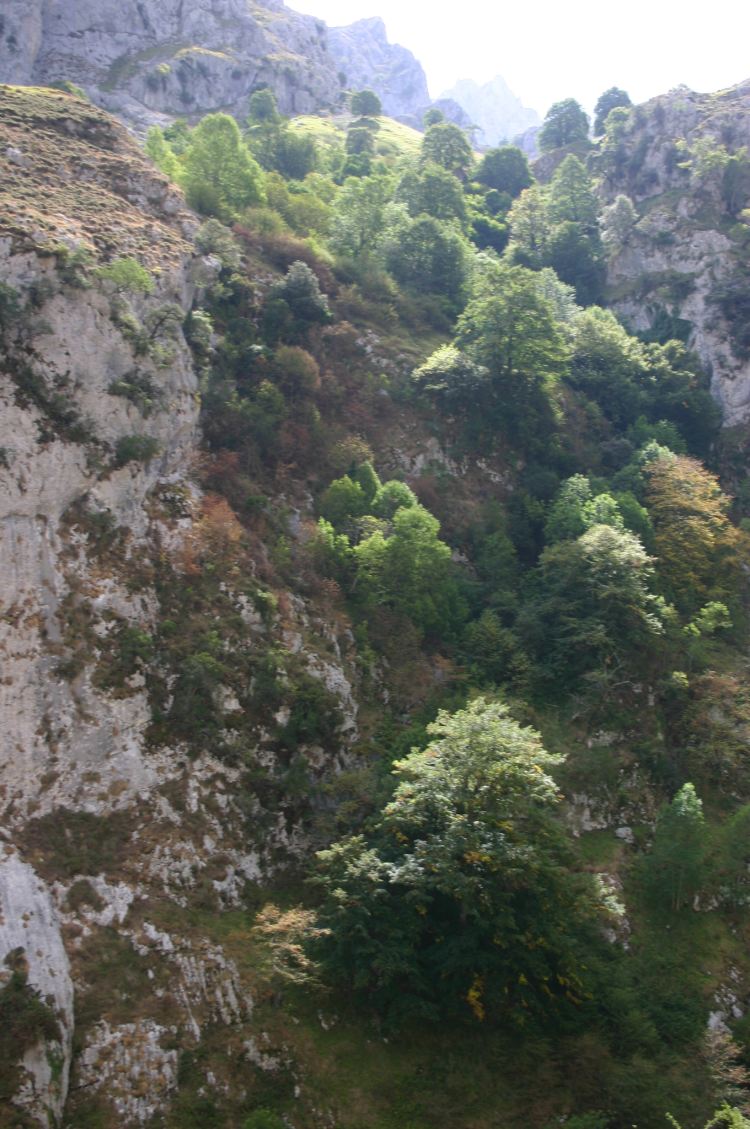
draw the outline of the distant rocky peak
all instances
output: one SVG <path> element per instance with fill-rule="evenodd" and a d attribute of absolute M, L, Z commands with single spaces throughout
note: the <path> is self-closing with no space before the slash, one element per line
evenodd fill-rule
<path fill-rule="evenodd" d="M 441 99 L 449 99 L 459 104 L 477 128 L 477 143 L 486 147 L 502 144 L 540 124 L 540 117 L 536 110 L 525 106 L 511 90 L 503 77 L 499 75 L 482 85 L 473 79 L 460 79 L 452 88 L 441 95 Z"/>

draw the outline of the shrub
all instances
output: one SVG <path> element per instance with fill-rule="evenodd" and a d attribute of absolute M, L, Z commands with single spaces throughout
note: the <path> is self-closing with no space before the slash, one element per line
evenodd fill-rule
<path fill-rule="evenodd" d="M 91 251 L 85 246 L 79 246 L 73 249 L 61 244 L 54 249 L 56 259 L 57 273 L 63 282 L 75 288 L 86 289 L 89 285 L 88 272 L 94 261 L 94 257 Z"/>
<path fill-rule="evenodd" d="M 115 467 L 120 468 L 131 462 L 146 463 L 150 462 L 158 452 L 161 446 L 154 437 L 138 435 L 130 435 L 119 438 L 116 445 L 114 463 Z"/>
<path fill-rule="evenodd" d="M 117 293 L 129 292 L 135 294 L 147 295 L 152 293 L 154 289 L 154 280 L 150 273 L 136 260 L 131 257 L 121 257 L 96 269 L 95 273 L 97 277 L 111 284 Z"/>
<path fill-rule="evenodd" d="M 352 94 L 350 106 L 352 114 L 366 116 L 379 116 L 382 112 L 382 105 L 380 99 L 372 90 L 365 89 Z"/>
<path fill-rule="evenodd" d="M 272 288 L 271 296 L 282 299 L 288 306 L 297 321 L 304 324 L 325 324 L 331 320 L 331 314 L 327 298 L 321 291 L 317 277 L 309 266 L 301 260 L 297 260 L 290 266 L 284 279 Z"/>
<path fill-rule="evenodd" d="M 7 284 L 0 282 L 0 332 L 8 329 L 18 316 L 20 309 L 19 295 L 17 290 Z"/>
<path fill-rule="evenodd" d="M 28 984 L 28 968 L 23 948 L 10 951 L 5 959 L 5 965 L 12 970 L 7 982 L 0 990 L 0 1105 L 11 1113 L 10 1104 L 15 1096 L 21 1080 L 16 1065 L 26 1052 L 42 1040 L 49 1041 L 60 1039 L 59 1026 L 53 1012 L 43 1001 L 39 993 Z M 27 1124 L 18 1117 L 3 1123 L 14 1126 Z"/>
<path fill-rule="evenodd" d="M 150 415 L 161 398 L 161 393 L 150 376 L 135 369 L 110 384 L 108 390 L 110 394 L 122 397 L 137 406 L 145 418 Z"/>

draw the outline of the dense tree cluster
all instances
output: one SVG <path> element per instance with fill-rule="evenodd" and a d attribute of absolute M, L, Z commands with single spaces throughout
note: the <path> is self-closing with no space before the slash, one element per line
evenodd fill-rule
<path fill-rule="evenodd" d="M 697 1050 L 705 1026 L 705 1004 L 676 957 L 655 955 L 649 930 L 672 926 L 681 940 L 694 909 L 714 898 L 717 912 L 741 914 L 749 901 L 747 832 L 750 774 L 740 733 L 750 724 L 750 710 L 731 669 L 746 616 L 743 593 L 746 544 L 716 474 L 698 460 L 712 455 L 719 420 L 707 376 L 683 340 L 647 340 L 631 334 L 605 305 L 605 259 L 629 246 L 639 213 L 627 195 L 604 208 L 584 158 L 590 143 L 588 118 L 572 98 L 551 107 L 540 136 L 547 182 L 536 181 L 525 155 L 512 145 L 474 154 L 468 135 L 436 113 L 430 115 L 418 152 L 392 157 L 385 142 L 386 121 L 371 91 L 351 96 L 347 127 L 328 147 L 280 116 L 269 91 L 256 91 L 245 132 L 223 115 L 150 133 L 148 151 L 208 218 L 198 235 L 199 250 L 222 264 L 204 309 L 191 315 L 188 336 L 204 375 L 204 433 L 222 486 L 247 524 L 261 522 L 257 483 L 301 466 L 319 520 L 292 546 L 282 532 L 269 567 L 282 571 L 291 559 L 312 597 L 330 600 L 357 643 L 360 675 L 382 726 L 367 718 L 365 795 L 333 814 L 327 796 L 320 803 L 317 931 L 309 946 L 324 978 L 397 1027 L 436 1017 L 549 1031 L 593 1031 L 612 1057 L 616 1079 L 640 1077 L 647 1059 L 671 1064 L 673 1055 Z M 607 800 L 645 779 L 642 806 L 652 826 L 637 827 L 623 873 L 624 900 L 637 903 L 636 938 L 628 950 L 605 936 L 619 936 L 615 899 L 604 894 L 560 819 L 562 788 L 602 752 L 599 768 Z M 484 497 L 466 504 L 453 495 L 440 466 L 405 482 L 395 457 L 374 460 L 365 438 L 407 405 L 440 437 L 447 465 L 472 464 Z M 188 658 L 176 687 L 177 708 L 192 697 L 212 724 L 218 685 L 225 675 L 210 648 Z M 590 1127 L 650 1122 L 657 1098 L 611 1096 L 607 1109 L 578 1119 Z M 630 114 L 628 94 L 613 87 L 597 102 L 594 132 L 605 155 Z M 418 688 L 397 683 L 398 662 L 418 655 L 435 697 L 417 719 Z M 298 731 L 328 739 L 312 689 L 301 683 Z M 515 718 L 538 717 L 572 749 L 567 762 Z M 380 369 L 370 337 L 394 336 L 402 367 Z M 248 262 L 270 263 L 276 279 L 258 290 L 245 274 Z M 597 734 L 621 733 L 631 758 L 621 765 Z M 0 326 L 14 317 L 15 297 L 0 288 Z M 744 310 L 735 290 L 718 289 L 714 300 Z M 739 199 L 739 165 L 725 187 Z M 714 1123 L 741 1125 L 729 1108 Z"/>

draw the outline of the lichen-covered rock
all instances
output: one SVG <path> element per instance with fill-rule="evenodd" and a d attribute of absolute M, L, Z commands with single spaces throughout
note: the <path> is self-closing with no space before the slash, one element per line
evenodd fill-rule
<path fill-rule="evenodd" d="M 173 1032 L 148 1019 L 137 1022 L 112 1026 L 104 1019 L 93 1030 L 79 1060 L 79 1085 L 105 1092 L 107 1101 L 121 1125 L 144 1124 L 166 1108 L 177 1085 L 178 1051 L 164 1048 L 163 1044 Z"/>
<path fill-rule="evenodd" d="M 137 1 L 86 0 L 67 5 L 40 0 L 31 5 L 12 1 L 0 27 L 0 81 L 30 84 L 68 80 L 85 88 L 98 103 L 143 126 L 159 119 L 159 115 L 184 116 L 229 109 L 241 117 L 246 114 L 249 94 L 263 85 L 271 86 L 284 113 L 303 113 L 336 101 L 340 88 L 333 60 L 326 48 L 326 27 L 321 21 L 294 12 L 277 0 L 249 4 L 244 0 L 208 0 L 184 5 L 183 0 L 161 0 L 147 5 Z"/>
<path fill-rule="evenodd" d="M 216 525 L 207 529 L 211 502 L 190 478 L 198 457 L 198 380 L 182 326 L 197 289 L 216 269 L 195 257 L 190 238 L 199 224 L 175 189 L 149 165 L 126 131 L 100 110 L 63 92 L 0 88 L 0 557 L 2 612 L 0 616 L 0 808 L 8 849 L 0 939 L 9 951 L 28 950 L 29 980 L 61 1017 L 60 1045 L 29 1048 L 19 1073 L 17 1100 L 35 1115 L 45 1105 L 59 1115 L 70 1069 L 74 1079 L 67 1115 L 75 1120 L 78 1102 L 93 1101 L 112 1125 L 143 1125 L 168 1105 L 175 1085 L 177 1048 L 191 1049 L 225 1028 L 227 1041 L 257 1038 L 246 969 L 207 931 L 196 930 L 190 913 L 244 907 L 248 891 L 291 857 L 312 849 L 304 817 L 272 789 L 294 755 L 319 777 L 337 770 L 357 737 L 356 668 L 345 633 L 318 619 L 299 595 L 283 593 L 284 615 L 274 613 L 275 596 L 254 602 L 254 559 L 243 546 L 242 568 L 206 590 L 204 613 L 215 624 L 228 680 L 215 689 L 216 727 L 196 740 L 189 720 L 177 736 L 164 724 L 191 645 L 190 624 L 168 620 L 170 594 L 183 580 L 199 588 L 204 551 L 226 521 L 246 545 L 246 534 L 221 498 Z M 253 699 L 252 666 L 271 648 L 278 648 L 279 717 L 275 726 Z M 294 709 L 297 676 L 335 721 L 280 740 Z M 137 287 L 119 286 L 107 269 L 118 259 L 135 260 Z M 313 498 L 303 493 L 289 500 L 299 538 L 308 522 Z M 88 1005 L 79 1012 L 75 1042 L 84 1052 L 71 1063 L 72 983 Z M 126 639 L 144 642 L 152 658 L 123 666 Z M 205 573 L 223 564 L 220 543 Z M 58 968 L 60 999 L 48 983 Z M 235 678 L 237 657 L 248 661 Z"/>
<path fill-rule="evenodd" d="M 66 1099 L 70 1068 L 74 1017 L 73 1008 L 74 995 L 69 963 L 60 932 L 60 923 L 50 891 L 30 866 L 8 845 L 0 843 L 0 989 L 10 975 L 8 956 L 15 953 L 23 963 L 28 986 L 37 992 L 57 1022 L 58 1038 L 42 1038 L 23 1053 L 21 1084 L 14 1101 L 41 1125 L 49 1126 L 51 1116 L 55 1124 L 59 1120 Z"/>
<path fill-rule="evenodd" d="M 680 336 L 698 353 L 711 376 L 711 391 L 722 408 L 725 427 L 744 423 L 750 416 L 750 356 L 746 347 L 747 319 L 734 299 L 747 289 L 748 204 L 750 200 L 750 176 L 747 166 L 747 151 L 750 144 L 750 82 L 715 94 L 701 95 L 682 87 L 634 109 L 616 133 L 604 141 L 592 162 L 606 203 L 624 194 L 637 205 L 638 221 L 612 248 L 608 276 L 608 299 L 615 310 L 633 329 Z"/>

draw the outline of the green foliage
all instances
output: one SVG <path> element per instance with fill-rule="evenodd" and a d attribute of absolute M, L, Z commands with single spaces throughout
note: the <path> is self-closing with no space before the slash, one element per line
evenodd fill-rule
<path fill-rule="evenodd" d="M 269 293 L 269 305 L 275 301 L 284 303 L 292 318 L 292 324 L 289 328 L 293 336 L 303 333 L 310 326 L 316 324 L 325 324 L 332 319 L 327 297 L 322 292 L 316 275 L 306 263 L 298 260 L 291 264 L 283 280 L 272 287 Z"/>
<path fill-rule="evenodd" d="M 161 392 L 149 375 L 134 369 L 109 385 L 108 392 L 113 395 L 121 396 L 137 406 L 145 419 L 149 416 L 161 399 Z"/>
<path fill-rule="evenodd" d="M 373 132 L 365 126 L 361 126 L 351 125 L 347 132 L 345 148 L 347 153 L 351 155 L 365 155 L 371 158 L 375 153 L 375 140 Z"/>
<path fill-rule="evenodd" d="M 604 208 L 601 215 L 602 235 L 603 242 L 609 253 L 615 253 L 619 251 L 626 245 L 638 219 L 637 212 L 630 198 L 623 194 L 618 194 L 612 204 Z"/>
<path fill-rule="evenodd" d="M 600 405 L 603 412 L 616 426 L 624 430 L 642 417 L 651 424 L 663 420 L 676 426 L 692 450 L 701 453 L 708 449 L 717 425 L 716 406 L 709 393 L 706 375 L 695 358 L 675 341 L 664 345 L 644 345 L 626 332 L 611 312 L 595 307 L 577 312 L 572 322 L 573 346 L 569 377 L 570 383 Z"/>
<path fill-rule="evenodd" d="M 4 964 L 10 971 L 9 979 L 0 988 L 0 1101 L 3 1109 L 11 1111 L 11 1104 L 16 1097 L 24 1072 L 19 1066 L 24 1054 L 42 1042 L 60 1041 L 60 1028 L 53 1012 L 43 1001 L 39 992 L 28 984 L 28 965 L 22 948 L 13 950 L 5 956 Z M 10 1125 L 26 1125 L 19 1110 L 13 1107 L 18 1119 L 6 1122 Z"/>
<path fill-rule="evenodd" d="M 726 516 L 730 500 L 723 494 L 715 477 L 695 460 L 682 456 L 654 458 L 644 467 L 648 482 L 646 502 L 654 528 L 654 541 L 661 579 L 667 593 L 682 612 L 692 614 L 711 600 L 725 601 L 738 589 L 738 557 L 739 535 Z"/>
<path fill-rule="evenodd" d="M 5 332 L 11 327 L 18 317 L 21 308 L 18 291 L 13 287 L 0 281 L 0 332 Z"/>
<path fill-rule="evenodd" d="M 463 635 L 463 646 L 474 668 L 482 679 L 496 685 L 503 683 L 519 671 L 522 662 L 519 643 L 515 634 L 508 628 L 504 626 L 499 615 L 491 609 L 485 609 L 479 618 L 468 625 Z"/>
<path fill-rule="evenodd" d="M 221 262 L 221 266 L 227 270 L 236 270 L 239 265 L 239 249 L 237 241 L 231 231 L 216 219 L 208 219 L 203 221 L 195 236 L 195 245 L 203 255 L 216 255 Z"/>
<path fill-rule="evenodd" d="M 82 245 L 72 248 L 63 244 L 55 246 L 56 270 L 62 282 L 76 289 L 87 289 L 90 285 L 89 273 L 94 263 L 94 256 L 87 246 Z"/>
<path fill-rule="evenodd" d="M 457 126 L 452 123 L 443 121 L 429 127 L 424 136 L 421 149 L 421 161 L 435 163 L 456 176 L 465 177 L 473 164 L 473 152 L 465 133 Z"/>
<path fill-rule="evenodd" d="M 382 489 L 382 485 L 378 476 L 371 462 L 368 459 L 356 468 L 354 475 L 354 479 L 360 486 L 363 492 L 368 511 L 370 512 L 376 497 Z"/>
<path fill-rule="evenodd" d="M 156 456 L 160 449 L 160 444 L 155 438 L 143 435 L 129 435 L 118 438 L 115 449 L 114 463 L 115 467 L 122 467 L 131 462 L 148 463 Z"/>
<path fill-rule="evenodd" d="M 552 266 L 563 282 L 575 286 L 579 303 L 589 304 L 599 297 L 604 283 L 604 267 L 598 223 L 599 206 L 587 170 L 576 156 L 570 153 L 556 170 L 548 189 L 526 189 L 514 204 L 509 215 L 512 236 L 510 250 L 512 260 L 533 268 Z"/>
<path fill-rule="evenodd" d="M 458 405 L 467 404 L 475 392 L 479 392 L 487 382 L 489 371 L 486 367 L 478 364 L 454 345 L 449 344 L 441 346 L 420 366 L 413 372 L 413 379 L 423 390 L 436 396 L 448 404 L 454 402 Z"/>
<path fill-rule="evenodd" d="M 354 115 L 377 117 L 382 113 L 382 107 L 380 99 L 372 90 L 366 89 L 351 94 L 350 107 L 351 111 Z"/>
<path fill-rule="evenodd" d="M 267 1109 L 260 1109 L 253 1112 L 244 1122 L 243 1129 L 285 1129 L 285 1121 L 277 1114 Z"/>
<path fill-rule="evenodd" d="M 85 91 L 79 86 L 68 80 L 61 80 L 50 84 L 53 89 L 57 89 L 83 100 L 87 102 L 91 101 Z"/>
<path fill-rule="evenodd" d="M 337 254 L 355 257 L 373 248 L 382 232 L 383 224 L 383 210 L 391 195 L 390 184 L 384 176 L 346 179 L 337 200 L 335 213 L 332 218 L 329 242 L 331 247 Z"/>
<path fill-rule="evenodd" d="M 586 141 L 588 137 L 589 120 L 579 103 L 571 98 L 554 103 L 547 113 L 537 139 L 540 150 L 544 153 L 554 149 L 563 147 L 579 141 Z"/>
<path fill-rule="evenodd" d="M 598 910 L 592 885 L 570 873 L 564 835 L 554 815 L 559 793 L 548 772 L 561 759 L 545 751 L 537 734 L 510 719 L 506 707 L 479 699 L 453 716 L 441 711 L 436 722 L 428 727 L 431 743 L 395 764 L 396 791 L 374 824 L 371 841 L 357 835 L 319 854 L 324 902 L 319 919 L 331 932 L 319 943 L 324 971 L 362 995 L 395 1023 L 409 1016 L 474 1016 L 475 1020 L 515 1018 L 573 1007 L 580 998 L 582 969 L 578 948 Z"/>
<path fill-rule="evenodd" d="M 439 293 L 454 310 L 459 307 L 467 273 L 465 246 L 460 237 L 450 228 L 428 215 L 423 215 L 408 224 L 385 249 L 385 260 L 387 268 L 398 282 L 419 293 Z"/>
<path fill-rule="evenodd" d="M 567 221 L 583 225 L 587 228 L 594 227 L 597 222 L 599 207 L 597 199 L 593 191 L 591 180 L 582 162 L 574 154 L 569 154 L 556 170 L 550 184 L 547 207 L 549 219 L 553 224 Z"/>
<path fill-rule="evenodd" d="M 550 233 L 546 263 L 552 267 L 563 282 L 575 287 L 577 301 L 584 305 L 600 300 L 605 278 L 605 270 L 602 258 L 600 240 L 597 232 L 590 234 L 586 232 L 581 224 L 565 221 L 556 225 Z"/>
<path fill-rule="evenodd" d="M 412 508 L 418 504 L 417 497 L 408 485 L 400 481 L 392 480 L 379 486 L 372 502 L 372 513 L 377 517 L 387 520 L 391 520 L 400 508 Z"/>
<path fill-rule="evenodd" d="M 147 134 L 145 148 L 147 154 L 158 169 L 170 179 L 175 181 L 178 179 L 179 163 L 177 156 L 167 140 L 164 132 L 157 126 L 151 126 Z"/>
<path fill-rule="evenodd" d="M 521 267 L 503 267 L 497 274 L 497 289 L 487 294 L 481 293 L 469 303 L 458 321 L 455 346 L 489 374 L 488 387 L 493 402 L 492 418 L 508 429 L 524 429 L 530 421 L 529 410 L 540 393 L 564 374 L 567 364 L 567 349 L 550 305 L 540 292 L 536 275 Z"/>
<path fill-rule="evenodd" d="M 540 269 L 548 261 L 548 248 L 550 233 L 550 223 L 547 210 L 545 191 L 540 185 L 534 185 L 522 191 L 507 215 L 511 230 L 511 242 L 509 248 L 509 255 L 513 261 L 533 269 Z"/>
<path fill-rule="evenodd" d="M 620 678 L 637 669 L 640 674 L 664 629 L 665 606 L 651 590 L 653 571 L 651 561 L 637 537 L 628 531 L 600 524 L 593 525 L 575 540 L 563 540 L 544 550 L 527 605 L 519 618 L 519 631 L 537 662 L 539 676 L 546 688 L 569 688 L 591 671 L 617 672 Z"/>
<path fill-rule="evenodd" d="M 336 528 L 344 528 L 351 527 L 353 521 L 367 513 L 368 500 L 360 483 L 346 475 L 331 483 L 322 496 L 320 502 L 320 511 L 323 517 Z"/>
<path fill-rule="evenodd" d="M 154 280 L 150 273 L 134 259 L 130 257 L 120 257 L 98 268 L 95 272 L 97 277 L 111 284 L 116 293 L 129 293 L 141 295 L 147 295 L 152 293 L 154 289 Z"/>
<path fill-rule="evenodd" d="M 302 181 L 318 167 L 318 152 L 313 138 L 298 134 L 289 129 L 285 129 L 280 132 L 277 144 L 274 166 L 278 172 L 291 180 Z"/>
<path fill-rule="evenodd" d="M 277 123 L 282 119 L 278 110 L 275 96 L 272 90 L 267 87 L 253 92 L 248 103 L 248 115 L 250 123 Z"/>
<path fill-rule="evenodd" d="M 593 497 L 589 481 L 584 475 L 575 475 L 565 482 L 550 509 L 545 526 L 545 540 L 549 545 L 562 540 L 574 539 L 582 535 L 587 527 L 584 517 L 584 509 L 591 501 Z"/>
<path fill-rule="evenodd" d="M 182 158 L 179 170 L 179 180 L 185 190 L 188 201 L 196 210 L 224 221 L 232 220 L 244 209 L 262 202 L 264 197 L 261 170 L 242 139 L 236 121 L 226 113 L 207 114 L 191 133 L 188 146 Z"/>
<path fill-rule="evenodd" d="M 514 146 L 502 146 L 504 147 L 490 149 L 485 152 L 475 174 L 475 179 L 486 186 L 507 194 L 514 199 L 533 182 L 526 154 Z"/>
<path fill-rule="evenodd" d="M 614 86 L 604 92 L 598 99 L 594 109 L 594 118 L 593 133 L 595 137 L 601 137 L 604 133 L 607 120 L 612 110 L 618 107 L 629 107 L 633 104 L 627 92 Z"/>
<path fill-rule="evenodd" d="M 396 200 L 405 202 L 412 217 L 428 215 L 438 220 L 447 221 L 455 220 L 462 224 L 466 221 L 466 204 L 460 182 L 444 168 L 432 162 L 428 162 L 415 169 L 408 172 L 402 177 L 395 195 Z"/>
<path fill-rule="evenodd" d="M 449 638 L 465 617 L 466 610 L 453 569 L 450 548 L 438 538 L 440 522 L 423 507 L 418 505 L 398 508 L 392 519 L 392 532 L 386 537 L 379 529 L 356 545 L 357 583 L 360 597 L 367 606 L 386 606 L 407 617 L 430 637 Z"/>
<path fill-rule="evenodd" d="M 736 811 L 722 827 L 715 862 L 719 877 L 719 888 L 722 898 L 733 908 L 746 907 L 750 902 L 750 805 L 746 804 Z"/>
<path fill-rule="evenodd" d="M 687 783 L 677 793 L 670 804 L 662 808 L 657 821 L 653 845 L 644 863 L 644 878 L 650 897 L 656 905 L 674 912 L 691 906 L 706 877 L 707 835 L 701 801 L 691 783 Z"/>
<path fill-rule="evenodd" d="M 750 197 L 750 155 L 746 147 L 742 147 L 729 157 L 724 167 L 722 181 L 722 197 L 727 210 L 731 216 L 739 215 Z"/>

